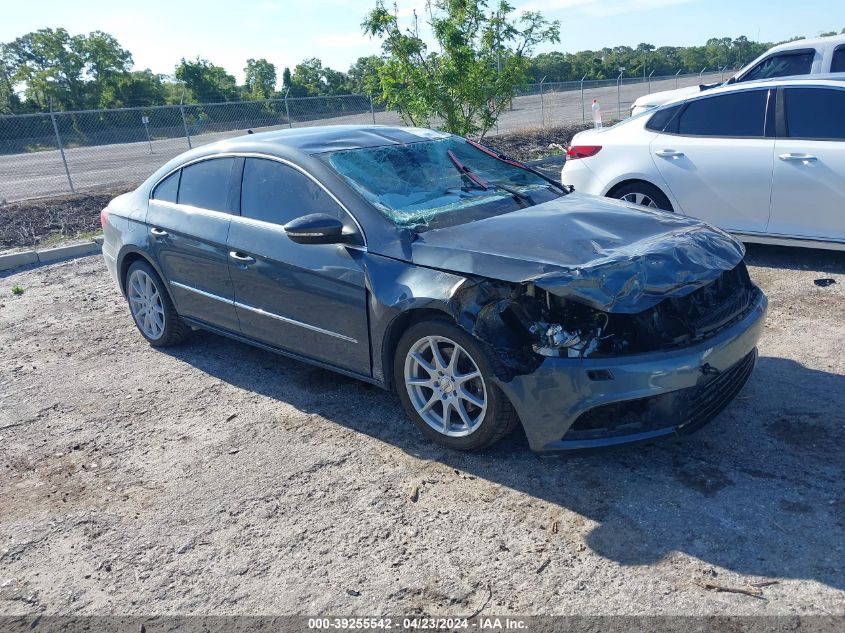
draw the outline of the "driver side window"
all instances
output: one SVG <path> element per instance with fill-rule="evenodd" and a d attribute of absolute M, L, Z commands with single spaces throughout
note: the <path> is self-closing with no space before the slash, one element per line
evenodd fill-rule
<path fill-rule="evenodd" d="M 317 213 L 326 213 L 343 221 L 345 214 L 331 197 L 319 186 L 307 176 L 290 166 L 273 160 L 254 158 L 247 158 L 245 163 L 242 184 L 241 203 L 241 216 L 279 225 L 284 225 L 292 220 L 308 214 Z"/>
<path fill-rule="evenodd" d="M 739 79 L 740 82 L 788 76 L 810 74 L 816 50 L 804 50 L 772 55 L 762 61 Z"/>

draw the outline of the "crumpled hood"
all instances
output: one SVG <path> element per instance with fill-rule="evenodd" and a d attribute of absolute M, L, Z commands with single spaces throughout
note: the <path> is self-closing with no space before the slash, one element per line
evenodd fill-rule
<path fill-rule="evenodd" d="M 411 261 L 419 265 L 511 282 L 531 282 L 554 295 L 573 299 L 607 312 L 636 313 L 654 306 L 670 294 L 682 296 L 704 285 L 741 262 L 745 251 L 740 243 L 725 233 L 702 222 L 671 213 L 647 209 L 593 196 L 571 194 L 556 200 L 525 209 L 461 225 L 422 232 L 410 245 Z"/>

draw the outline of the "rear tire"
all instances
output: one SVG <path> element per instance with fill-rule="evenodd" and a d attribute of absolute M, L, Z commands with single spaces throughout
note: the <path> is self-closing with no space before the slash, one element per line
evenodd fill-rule
<path fill-rule="evenodd" d="M 180 318 L 162 280 L 149 263 L 138 259 L 130 265 L 127 271 L 125 282 L 126 296 L 133 319 L 142 336 L 154 347 L 168 347 L 182 342 L 190 333 L 190 329 Z"/>
<path fill-rule="evenodd" d="M 658 187 L 646 182 L 631 182 L 611 191 L 607 196 L 631 203 L 652 208 L 656 208 L 672 212 L 673 208 L 667 196 Z"/>
<path fill-rule="evenodd" d="M 394 360 L 394 384 L 406 413 L 425 436 L 437 444 L 456 450 L 477 450 L 486 448 L 501 440 L 514 430 L 519 420 L 510 402 L 492 380 L 499 362 L 495 355 L 476 339 L 447 319 L 436 319 L 414 324 L 402 336 L 396 348 Z"/>

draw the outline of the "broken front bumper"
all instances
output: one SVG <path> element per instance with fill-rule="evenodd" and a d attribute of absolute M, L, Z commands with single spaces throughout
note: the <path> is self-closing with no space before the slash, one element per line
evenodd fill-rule
<path fill-rule="evenodd" d="M 755 304 L 741 320 L 696 347 L 612 358 L 547 358 L 532 374 L 516 376 L 508 382 L 497 381 L 519 414 L 531 448 L 536 451 L 560 451 L 597 448 L 643 441 L 673 434 L 692 432 L 710 421 L 735 397 L 750 376 L 756 357 L 756 345 L 761 335 L 767 306 L 766 296 L 761 292 Z"/>

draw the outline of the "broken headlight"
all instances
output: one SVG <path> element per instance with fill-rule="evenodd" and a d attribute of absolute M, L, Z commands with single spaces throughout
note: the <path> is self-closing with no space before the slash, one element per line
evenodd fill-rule
<path fill-rule="evenodd" d="M 532 347 L 534 352 L 544 356 L 559 357 L 580 358 L 588 356 L 598 348 L 603 328 L 568 330 L 561 325 L 539 322 L 531 326 L 529 330 L 535 338 L 535 342 Z"/>

